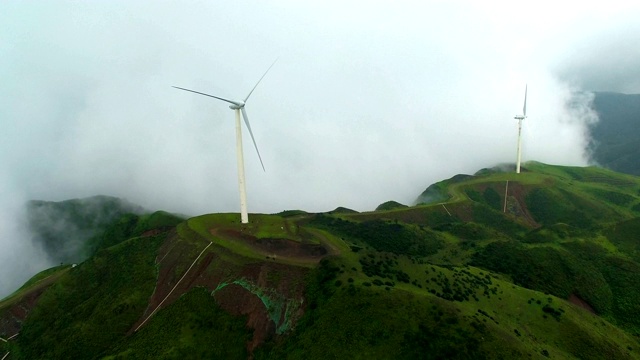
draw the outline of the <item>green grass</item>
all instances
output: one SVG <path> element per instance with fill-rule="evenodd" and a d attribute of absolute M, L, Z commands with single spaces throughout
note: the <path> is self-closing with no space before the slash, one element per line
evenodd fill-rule
<path fill-rule="evenodd" d="M 309 214 L 305 211 L 301 210 L 286 210 L 276 214 L 274 214 L 283 217 L 290 217 L 303 216 Z"/>
<path fill-rule="evenodd" d="M 240 224 L 237 214 L 214 214 L 212 215 L 205 215 L 192 218 L 188 220 L 188 225 L 202 235 L 206 237 L 211 237 L 209 229 L 229 229 L 238 231 L 259 238 L 278 238 L 299 241 L 298 230 L 295 224 L 283 217 L 275 215 L 252 214 L 248 224 Z"/>
<path fill-rule="evenodd" d="M 397 282 L 394 286 L 375 285 L 373 280 L 342 270 L 341 262 L 325 262 L 312 274 L 308 287 L 309 310 L 292 336 L 267 344 L 256 353 L 256 359 L 343 358 L 523 358 L 527 357 L 544 358 L 543 352 L 550 354 L 552 358 L 572 358 L 597 359 L 604 354 L 609 358 L 634 358 L 631 349 L 637 346 L 637 342 L 608 323 L 555 297 L 518 287 L 476 268 L 446 268 L 430 265 L 408 265 L 408 258 L 399 261 L 400 267 L 429 269 L 429 276 L 438 277 L 440 284 L 458 282 L 466 283 L 467 287 L 475 282 L 483 284 L 474 291 L 479 300 L 448 301 L 410 283 Z M 441 289 L 442 285 L 432 282 L 431 287 Z M 485 284 L 489 290 L 488 295 L 482 295 Z M 425 278 L 413 272 L 411 277 Z M 354 281 L 344 280 L 347 275 Z"/>
<path fill-rule="evenodd" d="M 17 345 L 12 351 L 12 356 L 17 359 L 68 358 L 94 358 L 125 337 L 126 333 L 147 307 L 147 301 L 155 286 L 155 250 L 166 237 L 162 235 L 157 237 L 135 238 L 127 241 L 117 248 L 102 250 L 93 258 L 78 266 L 63 276 L 42 295 L 38 301 L 38 305 L 28 317 L 17 340 Z"/>
<path fill-rule="evenodd" d="M 622 258 L 591 241 L 568 241 L 563 243 L 561 249 L 554 246 L 543 246 L 529 247 L 513 242 L 495 242 L 482 249 L 473 257 L 472 264 L 509 275 L 515 284 L 555 295 L 566 300 L 573 293 L 588 302 L 599 314 L 635 334 L 640 334 L 640 305 L 632 300 L 638 298 L 640 283 L 636 274 L 640 274 L 640 267 L 636 262 Z"/>
<path fill-rule="evenodd" d="M 94 254 L 96 251 L 116 245 L 132 237 L 139 236 L 151 231 L 165 231 L 174 227 L 185 220 L 178 216 L 162 211 L 156 211 L 156 212 L 144 215 L 126 214 L 120 217 L 108 225 L 103 232 L 88 240 L 86 246 L 89 253 Z"/>
<path fill-rule="evenodd" d="M 255 249 L 240 242 L 230 241 L 226 241 L 218 236 L 211 235 L 210 229 L 222 228 L 223 226 L 237 229 L 241 227 L 237 223 L 237 214 L 222 214 L 220 215 L 205 215 L 189 219 L 178 227 L 178 231 L 182 238 L 187 239 L 194 238 L 191 236 L 185 236 L 188 230 L 192 230 L 202 238 L 209 240 L 220 246 L 224 247 L 241 256 L 252 258 L 263 258 L 262 254 L 258 253 Z"/>
<path fill-rule="evenodd" d="M 33 233 L 33 240 L 44 248 L 50 258 L 56 263 L 76 263 L 84 260 L 92 255 L 97 247 L 93 240 L 96 236 L 100 234 L 115 221 L 125 214 L 141 214 L 144 210 L 140 207 L 130 203 L 125 200 L 106 196 L 96 196 L 88 198 L 68 200 L 59 202 L 37 201 L 31 201 L 27 203 L 27 214 L 29 230 Z"/>
<path fill-rule="evenodd" d="M 255 359 L 374 358 L 536 358 L 627 359 L 640 357 L 640 256 L 638 211 L 640 180 L 596 168 L 562 167 L 529 162 L 521 174 L 485 170 L 476 176 L 457 176 L 430 187 L 431 191 L 448 199 L 446 203 L 406 207 L 386 206 L 381 211 L 358 213 L 339 208 L 336 213 L 314 214 L 296 210 L 275 215 L 251 214 L 250 224 L 240 224 L 238 214 L 210 214 L 183 221 L 166 213 L 123 217 L 105 233 L 103 247 L 94 257 L 76 268 L 51 272 L 60 278 L 44 294 L 28 319 L 18 342 L 3 346 L 18 358 L 175 358 L 179 357 L 246 358 L 246 342 L 252 337 L 245 318 L 231 316 L 219 308 L 211 292 L 221 297 L 227 285 L 235 284 L 261 299 L 278 332 L 254 353 Z M 153 257 L 167 235 L 130 238 L 175 226 L 177 230 L 164 246 L 171 246 L 182 258 L 170 270 L 177 279 L 210 240 L 212 260 L 197 281 L 209 276 L 217 282 L 185 292 L 180 299 L 157 313 L 136 335 L 125 336 L 141 315 L 154 288 L 157 268 Z M 334 254 L 319 263 L 266 258 L 260 249 L 251 245 L 252 239 L 283 239 L 306 244 L 322 244 Z M 291 304 L 305 308 L 305 315 L 297 321 L 279 321 Z M 597 316 L 564 300 L 573 294 L 594 307 Z M 32 290 L 47 273 L 35 277 L 22 291 Z M 506 212 L 504 194 L 507 180 L 510 190 Z M 304 287 L 305 299 L 298 297 Z"/>
<path fill-rule="evenodd" d="M 425 256 L 435 253 L 442 245 L 442 240 L 436 232 L 423 228 L 418 228 L 404 224 L 379 220 L 374 220 L 359 222 L 354 222 L 335 217 L 319 214 L 311 219 L 308 224 L 314 226 L 334 232 L 345 238 L 365 244 L 379 251 L 384 251 L 399 254 L 403 254 Z"/>
<path fill-rule="evenodd" d="M 508 227 L 514 222 L 530 228 L 534 226 L 526 216 L 528 214 L 541 225 L 549 226 L 559 223 L 582 227 L 589 227 L 606 225 L 637 216 L 640 206 L 636 206 L 639 193 L 640 182 L 637 178 L 593 167 L 584 168 L 556 166 L 532 162 L 526 164 L 527 171 L 520 174 L 509 172 L 490 172 L 485 175 L 469 177 L 457 177 L 434 184 L 433 188 L 447 193 L 446 207 L 447 213 L 440 203 L 379 212 L 350 215 L 346 218 L 363 221 L 383 217 L 387 219 L 429 226 L 435 226 L 461 220 L 468 221 L 472 218 L 477 223 L 503 224 Z M 505 221 L 483 210 L 477 213 L 485 220 L 475 218 L 464 210 L 465 204 L 484 205 L 498 213 L 502 213 L 504 202 L 504 191 L 508 180 L 511 185 L 508 217 Z M 513 191 L 514 187 L 520 192 L 515 198 Z M 503 229 L 510 233 L 521 230 L 513 229 Z"/>
<path fill-rule="evenodd" d="M 407 224 L 413 224 L 421 226 L 426 226 L 433 227 L 461 220 L 455 213 L 450 215 L 440 203 L 434 205 L 420 205 L 408 208 L 371 212 L 366 212 L 343 217 L 344 220 L 350 220 L 362 222 L 367 221 L 383 219 L 393 221 L 400 221 Z M 449 212 L 454 209 L 456 205 L 451 206 L 447 203 L 446 207 L 450 208 Z"/>
<path fill-rule="evenodd" d="M 381 358 L 412 358 L 424 356 L 455 358 L 463 358 L 472 354 L 481 354 L 480 348 L 485 344 L 480 341 L 484 333 L 474 328 L 470 322 L 460 323 L 455 311 L 445 303 L 435 305 L 425 299 L 400 291 L 391 292 L 377 288 L 349 285 L 342 285 L 337 288 L 332 284 L 338 269 L 325 262 L 317 271 L 313 273 L 308 293 L 310 300 L 309 310 L 293 335 L 283 341 L 266 345 L 255 354 L 255 359 L 346 358 L 360 359 Z M 369 314 L 365 318 L 362 313 Z"/>
<path fill-rule="evenodd" d="M 604 235 L 622 252 L 637 262 L 640 262 L 640 242 L 638 239 L 638 234 L 640 234 L 640 218 L 635 218 L 611 226 L 604 231 Z"/>
<path fill-rule="evenodd" d="M 407 208 L 407 205 L 402 204 L 395 201 L 387 201 L 377 206 L 375 210 L 377 211 L 381 211 L 397 209 Z"/>
<path fill-rule="evenodd" d="M 139 235 L 147 231 L 152 230 L 158 229 L 163 230 L 174 227 L 185 220 L 180 216 L 163 211 L 157 211 L 150 214 L 142 215 L 139 219 L 133 234 L 135 236 Z"/>
<path fill-rule="evenodd" d="M 111 354 L 103 359 L 186 359 L 190 358 L 207 359 L 247 359 L 246 342 L 252 338 L 252 331 L 246 327 L 246 317 L 239 317 L 230 315 L 219 307 L 210 292 L 202 288 L 194 288 L 168 307 L 159 312 L 139 331 L 120 343 L 112 349 L 107 352 Z"/>
<path fill-rule="evenodd" d="M 338 249 L 341 245 L 339 240 L 335 243 L 327 237 L 319 236 L 314 230 L 301 228 L 294 219 L 285 218 L 275 215 L 252 214 L 250 224 L 241 224 L 237 218 L 237 214 L 213 214 L 195 217 L 178 226 L 178 232 L 184 239 L 206 239 L 236 255 L 246 259 L 263 260 L 270 254 L 262 251 L 251 245 L 249 241 L 240 241 L 235 237 L 225 234 L 229 231 L 233 231 L 239 235 L 255 237 L 257 239 L 285 239 L 300 243 L 315 244 L 325 243 L 328 247 Z M 283 256 L 277 256 L 273 261 L 284 264 L 298 266 L 311 267 L 315 265 L 315 261 Z M 191 232 L 198 235 L 194 237 Z M 323 238 L 328 239 L 323 242 Z"/>
<path fill-rule="evenodd" d="M 3 311 L 6 307 L 11 305 L 17 301 L 25 294 L 32 290 L 39 283 L 46 279 L 52 280 L 60 276 L 65 272 L 71 268 L 71 265 L 61 265 L 48 269 L 44 270 L 35 275 L 24 284 L 20 288 L 10 295 L 0 301 L 0 311 Z"/>

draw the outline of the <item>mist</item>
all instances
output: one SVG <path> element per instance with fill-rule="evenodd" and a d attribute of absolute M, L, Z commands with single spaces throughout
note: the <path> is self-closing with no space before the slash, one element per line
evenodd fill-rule
<path fill-rule="evenodd" d="M 35 273 L 54 265 L 43 249 L 32 243 L 27 230 L 24 197 L 8 178 L 6 172 L 0 172 L 0 197 L 1 201 L 0 214 L 0 238 L 0 298 L 10 294 L 18 288 Z"/>
<path fill-rule="evenodd" d="M 7 273 L 17 265 L 40 268 L 43 258 L 20 230 L 21 204 L 30 199 L 61 200 L 102 194 L 123 197 L 146 208 L 190 214 L 239 211 L 233 113 L 223 102 L 170 88 L 175 85 L 225 97 L 243 98 L 275 58 L 279 60 L 248 101 L 246 109 L 267 171 L 262 169 L 245 130 L 245 158 L 249 212 L 273 213 L 288 209 L 326 211 L 342 206 L 365 212 L 390 199 L 410 205 L 429 184 L 460 173 L 473 173 L 481 168 L 515 161 L 517 122 L 512 118 L 522 110 L 525 83 L 529 87 L 527 113 L 523 131 L 523 159 L 566 165 L 588 165 L 589 125 L 597 121 L 588 91 L 612 89 L 640 92 L 639 84 L 620 83 L 614 55 L 608 62 L 587 61 L 611 43 L 606 35 L 631 36 L 638 8 L 612 2 L 606 11 L 588 3 L 580 8 L 550 4 L 523 7 L 506 2 L 393 2 L 332 2 L 304 3 L 281 1 L 267 4 L 244 1 L 223 3 L 137 2 L 82 3 L 67 1 L 36 3 L 10 1 L 0 4 L 0 19 L 5 29 L 0 35 L 0 120 L 3 126 L 0 159 L 3 183 L 0 202 L 1 222 L 0 284 L 20 283 Z M 640 59 L 630 51 L 624 62 L 632 72 Z"/>

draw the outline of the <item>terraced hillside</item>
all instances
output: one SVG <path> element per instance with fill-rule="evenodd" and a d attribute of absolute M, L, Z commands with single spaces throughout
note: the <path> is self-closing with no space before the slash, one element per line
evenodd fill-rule
<path fill-rule="evenodd" d="M 58 358 L 404 358 L 598 358 L 631 359 L 640 357 L 640 248 L 636 235 L 640 225 L 640 179 L 597 168 L 561 167 L 529 162 L 521 175 L 486 168 L 473 176 L 463 175 L 432 185 L 419 199 L 433 202 L 407 207 L 391 201 L 371 212 L 337 211 L 318 214 L 290 210 L 276 215 L 251 214 L 249 224 L 240 224 L 238 214 L 207 214 L 167 226 L 167 222 L 137 220 L 137 227 L 121 220 L 102 236 L 105 247 L 76 267 L 59 267 L 42 274 L 0 303 L 0 338 L 0 356 L 8 352 L 7 359 Z M 14 316 L 22 308 L 23 317 Z"/>

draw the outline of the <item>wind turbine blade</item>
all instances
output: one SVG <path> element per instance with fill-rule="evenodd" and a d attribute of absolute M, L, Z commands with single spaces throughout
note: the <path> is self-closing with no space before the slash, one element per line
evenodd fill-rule
<path fill-rule="evenodd" d="M 253 134 L 250 125 L 246 111 L 244 107 L 241 108 L 241 109 L 244 120 L 245 123 L 247 127 L 257 153 L 264 171 L 266 171 L 263 163 Z"/>
<path fill-rule="evenodd" d="M 227 102 L 238 106 L 242 106 L 244 104 L 241 104 L 235 101 L 223 98 L 208 94 L 180 87 L 172 86 L 174 88 L 190 92 L 206 96 L 210 97 Z"/>
<path fill-rule="evenodd" d="M 523 115 L 524 116 L 526 117 L 526 112 L 527 96 L 527 89 L 528 85 L 526 85 L 525 88 L 525 96 L 524 100 Z"/>
<path fill-rule="evenodd" d="M 266 75 L 273 66 L 277 62 L 278 58 L 276 58 L 272 64 L 258 81 L 251 91 L 249 93 L 244 100 L 245 104 L 246 103 L 248 99 L 253 92 L 261 81 Z"/>

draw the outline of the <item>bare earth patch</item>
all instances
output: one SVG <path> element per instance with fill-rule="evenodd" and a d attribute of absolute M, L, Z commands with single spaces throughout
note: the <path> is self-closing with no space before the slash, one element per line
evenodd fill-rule
<path fill-rule="evenodd" d="M 594 309 L 584 300 L 579 297 L 575 294 L 572 293 L 569 297 L 568 300 L 570 302 L 592 313 L 597 315 Z"/>
<path fill-rule="evenodd" d="M 307 267 L 283 264 L 272 260 L 276 258 L 293 258 L 306 263 L 317 263 L 325 256 L 336 251 L 318 244 L 282 239 L 266 238 L 260 239 L 236 230 L 226 229 L 210 229 L 211 234 L 229 241 L 241 241 L 265 256 L 264 260 L 249 260 L 237 263 L 226 260 L 230 250 L 213 244 L 185 276 L 185 271 L 204 247 L 208 245 L 208 241 L 194 244 L 181 240 L 175 231 L 160 248 L 156 260 L 158 264 L 158 277 L 155 290 L 151 297 L 146 311 L 128 333 L 133 332 L 165 298 L 177 283 L 177 287 L 161 306 L 167 307 L 183 294 L 196 287 L 204 287 L 210 291 L 221 308 L 234 315 L 247 316 L 247 327 L 254 331 L 252 340 L 246 346 L 250 353 L 258 346 L 274 336 L 291 331 L 304 312 L 306 305 L 304 298 L 304 288 L 305 278 L 311 269 Z"/>
<path fill-rule="evenodd" d="M 17 295 L 21 298 L 16 300 L 12 300 L 14 303 L 0 315 L 0 334 L 11 336 L 20 332 L 22 324 L 28 315 L 35 306 L 39 298 L 59 277 L 61 273 L 50 275 L 50 276 L 41 280 L 37 283 L 27 292 L 21 295 Z"/>
<path fill-rule="evenodd" d="M 322 245 L 299 242 L 287 239 L 263 238 L 260 239 L 248 234 L 243 233 L 237 230 L 227 229 L 211 229 L 210 233 L 215 236 L 220 236 L 231 241 L 239 241 L 253 248 L 266 256 L 270 256 L 287 257 L 302 260 L 314 260 L 318 261 L 328 253 Z"/>

